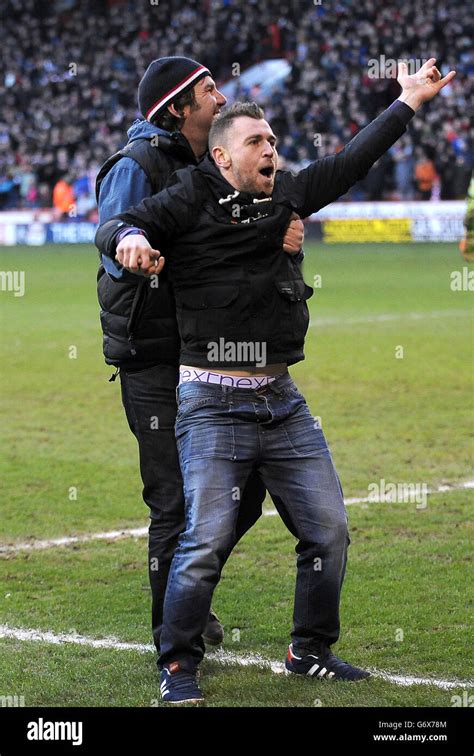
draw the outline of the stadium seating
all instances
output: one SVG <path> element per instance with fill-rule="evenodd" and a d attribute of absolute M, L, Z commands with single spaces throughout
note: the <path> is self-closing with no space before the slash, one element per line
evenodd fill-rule
<path fill-rule="evenodd" d="M 52 207 L 54 187 L 60 179 L 70 183 L 78 201 L 79 214 L 85 217 L 92 211 L 94 174 L 102 161 L 125 142 L 127 128 L 137 116 L 136 88 L 149 60 L 166 55 L 189 55 L 207 64 L 220 84 L 231 79 L 235 62 L 242 70 L 269 58 L 287 59 L 292 71 L 277 92 L 260 96 L 259 90 L 237 87 L 236 96 L 259 100 L 280 139 L 282 162 L 297 170 L 311 160 L 337 150 L 399 94 L 394 78 L 370 75 L 370 60 L 437 57 L 443 70 L 456 67 L 458 78 L 429 107 L 424 118 L 414 121 L 409 133 L 350 194 L 350 199 L 429 198 L 430 192 L 419 193 L 414 178 L 417 164 L 432 160 L 436 175 L 432 190 L 443 199 L 464 198 L 472 165 L 473 134 L 467 114 L 474 84 L 467 82 L 474 65 L 469 43 L 471 18 L 466 0 L 424 1 L 422 15 L 416 5 L 387 0 L 382 6 L 371 0 L 344 0 L 336 6 L 291 0 L 283 5 L 277 0 L 180 0 L 158 4 L 95 0 L 59 0 L 48 2 L 8 0 L 4 3 L 2 39 L 3 69 L 0 78 L 0 209 Z"/>

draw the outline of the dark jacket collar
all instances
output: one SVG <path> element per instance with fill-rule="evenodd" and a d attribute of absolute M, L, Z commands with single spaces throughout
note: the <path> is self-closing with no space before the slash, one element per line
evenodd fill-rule
<path fill-rule="evenodd" d="M 170 132 L 154 125 L 145 120 L 141 120 L 137 119 L 128 130 L 128 143 L 132 142 L 139 139 L 146 139 L 151 141 L 154 137 L 159 136 L 159 148 L 177 158 L 188 164 L 194 164 L 198 162 L 194 154 L 188 141 L 180 131 Z"/>
<path fill-rule="evenodd" d="M 164 132 L 160 137 L 159 143 L 160 149 L 181 159 L 188 164 L 195 164 L 198 162 L 194 154 L 188 141 L 180 131 L 177 131 L 169 133 Z"/>
<path fill-rule="evenodd" d="M 257 206 L 261 203 L 266 206 L 272 201 L 271 197 L 267 198 L 263 198 L 253 194 L 236 190 L 222 175 L 212 158 L 207 154 L 199 163 L 197 169 L 205 176 L 213 194 L 217 199 L 220 205 L 231 212 L 235 204 L 244 205 L 251 205 L 253 204 Z"/>

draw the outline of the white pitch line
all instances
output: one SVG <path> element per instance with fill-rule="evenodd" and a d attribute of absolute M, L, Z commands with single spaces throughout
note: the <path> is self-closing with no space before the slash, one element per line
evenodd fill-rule
<path fill-rule="evenodd" d="M 452 485 L 441 485 L 434 489 L 428 489 L 426 492 L 427 495 L 431 495 L 441 493 L 447 493 L 449 492 L 467 489 L 474 489 L 474 480 L 471 480 Z M 345 504 L 348 505 L 362 503 L 396 503 L 391 500 L 390 497 L 379 497 L 367 496 L 369 497 L 357 498 L 351 498 L 345 499 Z"/>
<path fill-rule="evenodd" d="M 472 310 L 460 309 L 452 309 L 454 310 L 398 313 L 389 313 L 377 315 L 373 315 L 353 317 L 324 317 L 311 319 L 310 326 L 319 328 L 328 326 L 366 324 L 375 323 L 394 322 L 402 320 L 419 320 L 449 317 L 468 316 L 472 315 Z"/>
<path fill-rule="evenodd" d="M 10 545 L 0 545 L 0 555 L 28 551 L 33 551 L 88 542 L 98 540 L 112 541 L 132 537 L 139 538 L 148 535 L 148 527 L 134 528 L 101 532 L 76 536 L 67 536 L 55 539 L 43 540 L 38 540 Z M 442 485 L 435 489 L 429 489 L 426 493 L 430 495 L 438 493 L 448 493 L 454 491 L 474 488 L 474 480 L 452 485 Z M 359 498 L 345 498 L 345 506 L 362 503 L 397 503 L 387 499 L 370 496 Z M 263 516 L 275 516 L 279 513 L 273 508 L 263 509 Z"/>
<path fill-rule="evenodd" d="M 123 538 L 134 537 L 139 538 L 148 535 L 148 527 L 136 528 L 101 532 L 76 536 L 67 536 L 55 539 L 45 540 L 33 540 L 30 542 L 20 543 L 13 545 L 0 545 L 0 554 L 13 553 L 23 551 L 42 550 L 59 546 L 67 546 L 79 543 L 83 543 L 95 540 L 102 540 L 111 541 Z"/>
<path fill-rule="evenodd" d="M 95 639 L 83 636 L 76 633 L 60 633 L 56 634 L 50 631 L 43 631 L 25 628 L 14 628 L 7 625 L 0 625 L 0 638 L 13 639 L 23 641 L 43 642 L 55 645 L 72 644 L 95 648 L 99 648 L 119 650 L 133 650 L 142 653 L 147 653 L 154 650 L 154 646 L 147 644 L 141 644 L 134 642 L 123 642 L 113 637 Z"/>
<path fill-rule="evenodd" d="M 0 625 L 0 638 L 18 640 L 24 642 L 41 642 L 55 645 L 72 644 L 94 648 L 116 650 L 130 650 L 142 653 L 155 653 L 155 647 L 151 644 L 144 644 L 133 642 L 124 642 L 112 637 L 98 639 L 82 636 L 76 633 L 56 633 L 25 628 L 14 628 L 7 625 Z M 240 655 L 221 649 L 207 654 L 206 658 L 223 665 L 244 667 L 253 666 L 269 670 L 277 674 L 287 673 L 283 663 L 266 659 L 258 655 Z M 411 675 L 392 674 L 387 672 L 370 669 L 372 675 L 398 685 L 406 686 L 417 685 L 430 685 L 444 689 L 454 689 L 458 688 L 469 689 L 474 687 L 474 681 L 447 680 L 415 677 Z"/>
<path fill-rule="evenodd" d="M 363 503 L 377 504 L 378 503 L 415 503 L 415 501 L 399 502 L 394 501 L 389 497 L 381 497 L 367 496 L 369 497 L 355 498 L 345 498 L 345 506 Z M 470 480 L 459 484 L 451 485 L 442 485 L 434 489 L 428 489 L 426 492 L 427 495 L 431 495 L 439 493 L 447 493 L 460 490 L 474 489 L 474 480 Z M 274 516 L 278 514 L 277 510 L 273 509 L 268 509 L 264 511 L 264 515 L 270 516 Z"/>

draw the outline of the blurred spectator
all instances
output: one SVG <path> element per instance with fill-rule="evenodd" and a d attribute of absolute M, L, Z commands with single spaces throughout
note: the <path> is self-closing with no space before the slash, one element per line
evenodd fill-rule
<path fill-rule="evenodd" d="M 472 170 L 466 159 L 460 154 L 456 159 L 454 167 L 453 188 L 453 197 L 456 199 L 464 199 L 467 193 L 470 182 L 470 179 Z"/>
<path fill-rule="evenodd" d="M 410 138 L 405 134 L 391 149 L 389 153 L 394 163 L 394 180 L 395 188 L 394 199 L 401 200 L 409 200 L 413 198 L 414 164 L 413 147 Z"/>
<path fill-rule="evenodd" d="M 455 197 L 454 191 L 455 179 L 455 167 L 456 157 L 451 145 L 447 142 L 444 150 L 443 150 L 437 155 L 436 164 L 437 172 L 439 173 L 441 182 L 440 191 L 440 196 L 441 200 L 451 199 Z"/>
<path fill-rule="evenodd" d="M 415 167 L 415 180 L 418 191 L 419 198 L 423 200 L 427 200 L 431 199 L 433 188 L 436 181 L 439 180 L 434 163 L 421 148 L 417 148 L 416 154 L 417 159 Z"/>
<path fill-rule="evenodd" d="M 459 247 L 464 258 L 469 262 L 474 262 L 474 178 L 470 178 L 467 197 L 467 211 L 464 222 L 465 228 L 465 232 L 463 238 L 460 242 Z"/>
<path fill-rule="evenodd" d="M 90 171 L 84 170 L 73 183 L 73 192 L 76 203 L 76 214 L 78 218 L 87 218 L 90 212 L 95 208 L 96 204 L 94 189 L 95 171 L 92 177 Z"/>
<path fill-rule="evenodd" d="M 17 187 L 14 182 L 9 171 L 7 171 L 0 175 L 0 210 L 5 210 L 10 209 L 16 206 L 17 198 Z"/>
<path fill-rule="evenodd" d="M 53 208 L 55 212 L 55 215 L 58 220 L 65 219 L 69 219 L 77 215 L 75 203 L 75 198 L 73 188 L 70 182 L 71 181 L 70 177 L 67 173 L 63 178 L 59 179 L 56 183 L 53 190 Z"/>
<path fill-rule="evenodd" d="M 37 206 L 38 196 L 38 189 L 36 183 L 36 177 L 30 164 L 24 164 L 19 168 L 18 172 L 19 180 L 19 195 L 22 207 L 32 208 Z"/>
<path fill-rule="evenodd" d="M 292 69 L 282 88 L 266 97 L 254 90 L 279 138 L 285 161 L 295 170 L 345 143 L 398 96 L 396 80 L 387 76 L 383 60 L 438 58 L 443 72 L 455 67 L 459 74 L 421 117 L 410 125 L 402 153 L 395 149 L 379 168 L 379 176 L 354 187 L 348 197 L 410 197 L 414 190 L 408 174 L 414 167 L 414 148 L 423 147 L 437 162 L 443 199 L 465 195 L 465 184 L 473 163 L 473 134 L 467 114 L 473 91 L 472 15 L 467 0 L 425 0 L 421 19 L 417 5 L 389 0 L 348 0 L 317 5 L 306 0 L 264 0 L 175 0 L 171 3 L 134 3 L 124 0 L 4 0 L 2 7 L 0 91 L 0 206 L 51 205 L 53 188 L 68 170 L 78 177 L 78 211 L 88 216 L 93 200 L 91 176 L 87 189 L 85 175 L 122 145 L 123 134 L 137 115 L 134 91 L 150 60 L 165 55 L 187 55 L 209 66 L 220 85 L 234 76 L 236 62 L 242 71 L 265 58 L 286 57 Z M 252 96 L 240 86 L 238 98 Z M 443 153 L 454 154 L 454 160 L 442 160 Z M 373 75 L 373 60 L 378 64 L 377 75 Z"/>

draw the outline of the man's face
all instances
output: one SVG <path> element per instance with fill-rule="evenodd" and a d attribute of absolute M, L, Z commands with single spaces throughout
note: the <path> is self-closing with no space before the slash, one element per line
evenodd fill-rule
<path fill-rule="evenodd" d="M 183 114 L 186 119 L 186 125 L 188 129 L 190 128 L 208 133 L 212 124 L 214 118 L 226 103 L 226 99 L 224 95 L 217 90 L 215 83 L 210 75 L 208 75 L 199 81 L 194 88 L 194 92 L 197 105 L 194 110 L 189 106 L 185 106 Z"/>
<path fill-rule="evenodd" d="M 231 184 L 239 190 L 253 194 L 263 194 L 268 196 L 272 194 L 278 157 L 276 146 L 276 138 L 267 122 L 263 119 L 259 120 L 244 116 L 236 118 L 226 134 L 227 149 L 231 163 L 229 169 L 223 174 Z"/>

